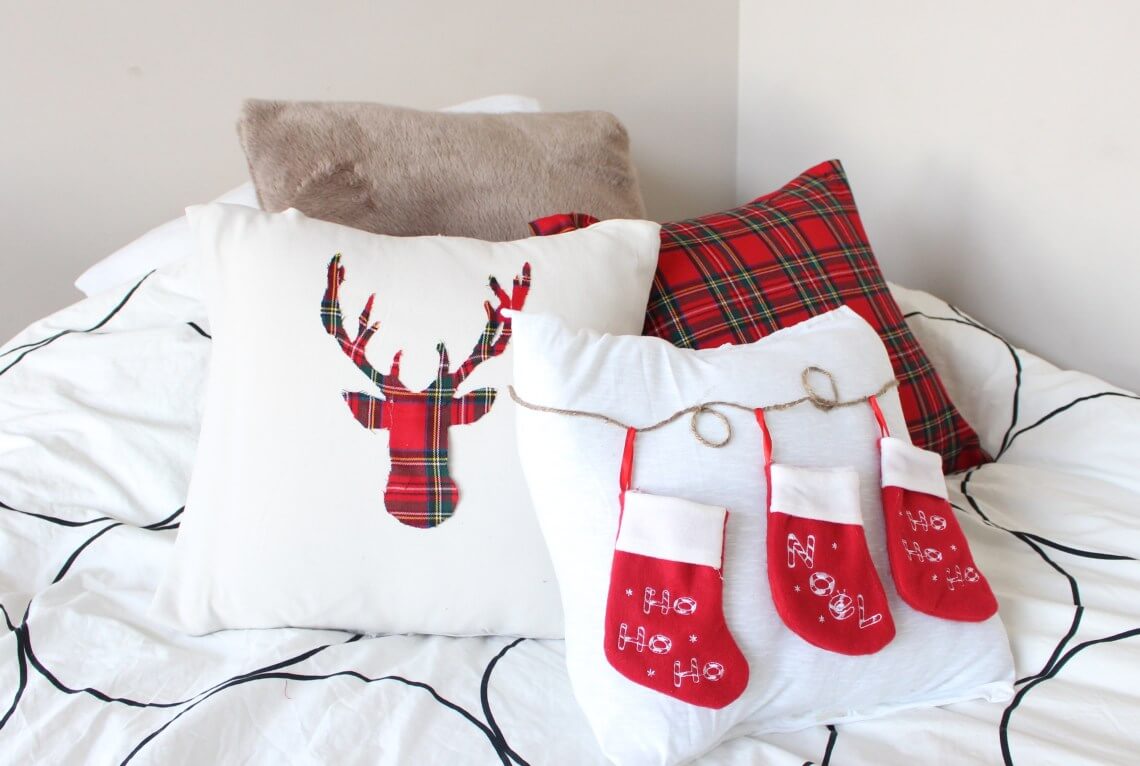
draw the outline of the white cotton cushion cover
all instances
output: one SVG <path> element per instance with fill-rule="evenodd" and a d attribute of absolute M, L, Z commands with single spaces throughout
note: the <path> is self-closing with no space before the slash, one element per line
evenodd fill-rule
<path fill-rule="evenodd" d="M 74 282 L 75 287 L 88 296 L 137 280 L 150 271 L 191 255 L 194 251 L 194 244 L 186 217 L 180 216 L 149 231 L 88 268 Z M 502 94 L 476 99 L 445 108 L 439 111 L 452 112 L 507 113 L 541 111 L 541 105 L 536 99 L 522 95 Z M 248 182 L 212 200 L 219 203 L 241 205 L 257 209 L 261 208 L 253 184 Z"/>
<path fill-rule="evenodd" d="M 512 400 L 508 395 L 513 347 L 477 367 L 455 395 L 490 386 L 499 394 L 485 417 L 448 429 L 450 469 L 460 493 L 454 517 L 431 529 L 403 525 L 387 512 L 383 496 L 390 468 L 389 429 L 368 430 L 355 420 L 341 392 L 360 392 L 383 397 L 321 324 L 328 260 L 340 252 L 346 276 L 339 295 L 347 332 L 355 337 L 358 317 L 371 292 L 376 294 L 371 319 L 381 324 L 366 350 L 374 368 L 387 374 L 395 350 L 403 349 L 400 377 L 410 390 L 421 391 L 436 378 L 438 341 L 446 342 L 453 372 L 473 349 L 486 322 L 489 274 L 510 292 L 512 279 L 529 261 L 533 279 L 526 305 L 558 315 L 573 326 L 628 333 L 640 331 L 659 246 L 659 225 L 646 221 L 616 220 L 564 235 L 498 243 L 461 238 L 383 236 L 308 218 L 294 210 L 275 215 L 236 206 L 208 205 L 187 209 L 198 243 L 202 284 L 214 338 L 202 430 L 184 517 L 172 559 L 151 609 L 155 618 L 196 635 L 224 628 L 329 627 L 376 633 L 498 634 L 561 638 L 562 620 L 557 586 L 519 465 Z"/>
<path fill-rule="evenodd" d="M 720 407 L 732 427 L 729 444 L 716 450 L 693 439 L 688 417 L 637 437 L 632 480 L 634 489 L 729 509 L 724 570 L 724 606 L 728 625 L 750 665 L 750 682 L 741 698 L 719 710 L 691 706 L 630 682 L 606 663 L 603 642 L 608 581 L 618 519 L 618 478 L 624 438 L 622 429 L 597 421 L 518 408 L 519 450 L 538 516 L 559 580 L 566 621 L 566 657 L 573 689 L 606 755 L 619 764 L 673 764 L 698 756 L 730 736 L 799 729 L 824 722 L 853 721 L 911 707 L 940 705 L 976 698 L 1003 700 L 1012 694 L 1013 666 L 1004 629 L 997 616 L 980 623 L 951 622 L 920 614 L 901 602 L 890 579 L 882 519 L 876 422 L 868 405 L 822 411 L 808 404 L 766 414 L 778 463 L 814 468 L 853 468 L 858 474 L 862 514 L 871 553 L 889 598 L 898 636 L 876 655 L 852 657 L 817 649 L 788 630 L 775 612 L 766 575 L 764 478 L 761 435 L 753 413 Z M 803 397 L 801 371 L 812 365 L 832 371 L 844 400 L 872 394 L 893 377 L 888 355 L 872 327 L 845 306 L 747 345 L 696 351 L 677 349 L 663 340 L 570 330 L 555 318 L 525 313 L 514 320 L 515 388 L 524 402 L 600 413 L 642 427 L 697 403 L 724 400 L 756 407 Z M 894 433 L 907 433 L 895 390 L 881 397 L 882 409 Z M 699 422 L 711 440 L 720 436 L 716 419 L 705 414 Z"/>

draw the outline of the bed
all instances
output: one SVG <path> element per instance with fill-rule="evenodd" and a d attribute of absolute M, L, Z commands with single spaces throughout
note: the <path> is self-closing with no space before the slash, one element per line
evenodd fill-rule
<path fill-rule="evenodd" d="M 195 452 L 211 333 L 192 275 L 175 263 L 128 287 L 99 294 L 32 325 L 0 349 L 0 598 L 4 621 L 0 657 L 0 760 L 11 763 L 417 763 L 588 764 L 605 762 L 570 691 L 560 642 L 501 637 L 454 638 L 287 629 L 218 632 L 204 637 L 182 636 L 145 616 L 177 531 Z M 1133 691 L 1140 662 L 1140 398 L 1087 375 L 1058 369 L 930 294 L 894 287 L 895 297 L 963 413 L 996 461 L 947 478 L 951 501 L 997 594 L 1017 666 L 1016 695 L 1007 704 L 969 703 L 902 713 L 871 721 L 766 736 L 729 738 L 700 760 L 709 764 L 900 763 L 1130 763 L 1140 748 L 1140 700 Z"/>

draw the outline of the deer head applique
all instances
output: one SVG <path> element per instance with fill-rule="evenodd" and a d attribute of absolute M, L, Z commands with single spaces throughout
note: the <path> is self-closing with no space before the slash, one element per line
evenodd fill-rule
<path fill-rule="evenodd" d="M 382 398 L 359 392 L 342 392 L 355 419 L 368 429 L 388 429 L 391 466 L 383 501 L 388 513 L 404 524 L 421 528 L 435 527 L 453 516 L 460 494 L 449 473 L 448 431 L 451 426 L 474 423 L 492 408 L 497 390 L 485 387 L 456 398 L 455 391 L 481 363 L 504 352 L 511 338 L 511 321 L 503 311 L 523 308 L 531 283 L 530 263 L 524 264 L 521 274 L 515 277 L 510 295 L 490 276 L 489 287 L 499 305 L 484 301 L 487 321 L 469 357 L 453 372 L 443 342 L 436 344 L 440 364 L 434 381 L 424 391 L 410 391 L 399 379 L 401 351 L 396 351 L 388 374 L 379 373 L 366 358 L 366 345 L 379 328 L 379 322 L 370 322 L 375 293 L 369 297 L 359 317 L 356 338 L 349 338 L 339 304 L 339 291 L 346 275 L 338 254 L 329 262 L 321 315 L 325 330 L 336 339 L 342 350 L 382 393 Z"/>

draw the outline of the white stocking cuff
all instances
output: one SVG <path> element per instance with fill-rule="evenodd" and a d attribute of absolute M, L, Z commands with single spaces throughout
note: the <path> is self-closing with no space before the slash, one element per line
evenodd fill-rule
<path fill-rule="evenodd" d="M 724 524 L 727 512 L 725 508 L 700 504 L 679 498 L 630 491 L 625 494 L 625 503 L 621 526 L 615 546 L 617 550 L 673 561 L 709 566 L 719 570 L 722 560 Z"/>

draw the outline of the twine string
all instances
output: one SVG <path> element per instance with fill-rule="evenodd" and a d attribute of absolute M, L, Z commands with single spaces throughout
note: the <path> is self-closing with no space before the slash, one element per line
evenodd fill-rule
<path fill-rule="evenodd" d="M 707 404 L 700 404 L 694 408 L 690 421 L 690 431 L 699 443 L 707 447 L 718 448 L 725 446 L 731 438 L 732 432 L 731 425 L 727 417 L 722 413 L 712 408 Z M 703 413 L 716 417 L 724 426 L 725 434 L 722 440 L 716 441 L 710 440 L 700 433 L 698 420 Z"/>
<path fill-rule="evenodd" d="M 732 438 L 732 428 L 727 416 L 716 408 L 730 408 L 752 413 L 759 409 L 766 411 L 783 411 L 808 403 L 825 412 L 863 404 L 873 397 L 877 399 L 899 384 L 895 378 L 886 382 L 873 394 L 848 400 L 841 399 L 836 378 L 829 370 L 816 366 L 809 366 L 802 371 L 800 380 L 806 395 L 790 401 L 755 407 L 735 402 L 719 400 L 699 403 L 682 409 L 657 422 L 641 427 L 636 427 L 601 413 L 581 410 L 551 407 L 526 401 L 519 396 L 512 385 L 507 388 L 514 403 L 529 410 L 555 415 L 593 419 L 624 430 L 634 429 L 642 433 L 660 429 L 685 416 L 690 415 L 690 432 L 699 443 L 710 448 L 718 448 L 726 446 Z M 709 439 L 700 433 L 699 420 L 702 415 L 711 415 L 723 424 L 725 431 L 723 439 Z M 830 387 L 830 396 L 820 392 L 812 383 L 812 378 L 825 377 Z"/>

